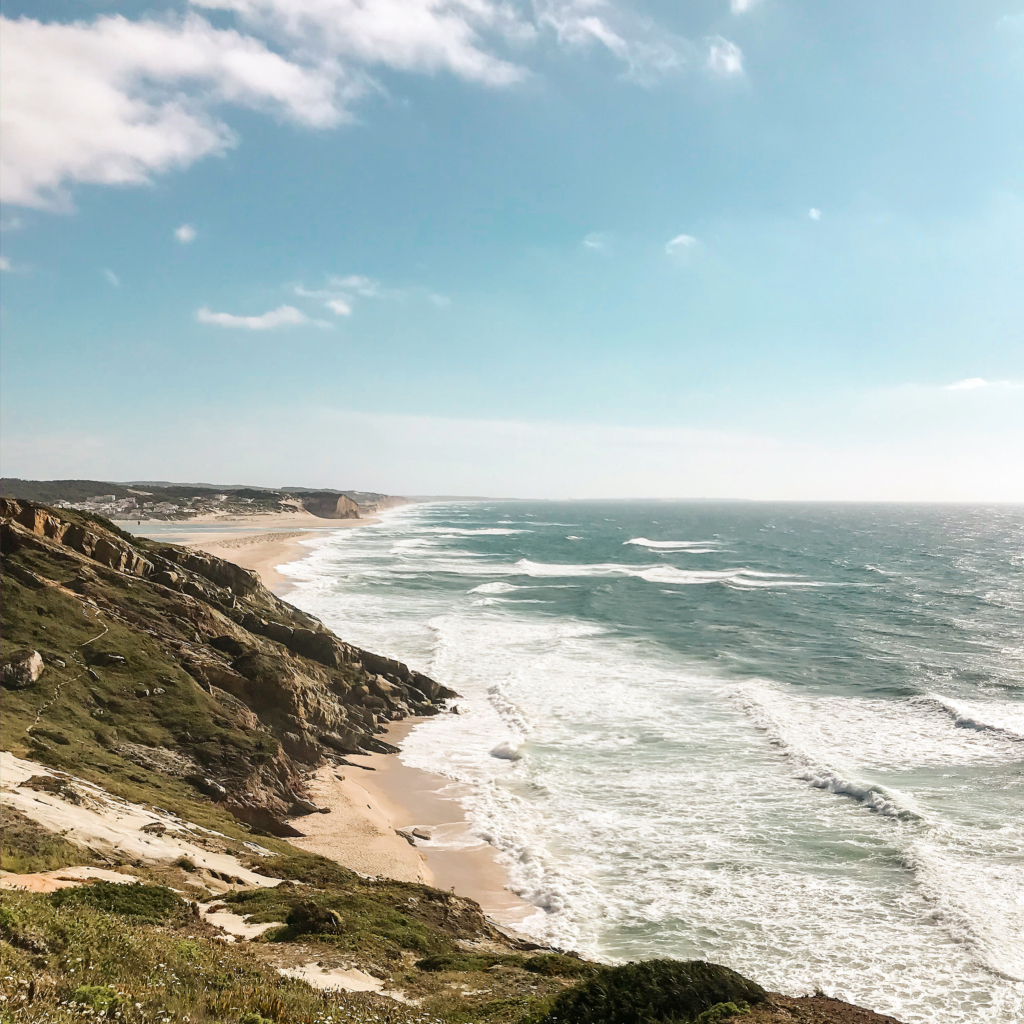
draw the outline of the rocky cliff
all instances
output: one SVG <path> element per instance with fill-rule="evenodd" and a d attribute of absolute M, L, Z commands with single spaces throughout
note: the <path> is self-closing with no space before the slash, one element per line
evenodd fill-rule
<path fill-rule="evenodd" d="M 360 508 L 358 504 L 345 494 L 339 495 L 330 493 L 320 494 L 311 494 L 307 493 L 300 496 L 303 507 L 312 514 L 321 518 L 330 519 L 345 519 L 360 518 Z"/>
<path fill-rule="evenodd" d="M 315 619 L 269 593 L 254 573 L 197 550 L 135 538 L 97 516 L 0 498 L 3 588 L 4 748 L 23 750 L 58 767 L 91 763 L 106 773 L 135 778 L 139 771 L 190 785 L 196 796 L 221 804 L 239 820 L 279 836 L 299 834 L 281 819 L 314 811 L 304 787 L 304 774 L 328 760 L 343 761 L 346 754 L 393 750 L 378 737 L 386 723 L 409 715 L 436 715 L 454 692 L 398 662 L 346 644 Z M 23 670 L 36 651 L 43 665 Z"/>

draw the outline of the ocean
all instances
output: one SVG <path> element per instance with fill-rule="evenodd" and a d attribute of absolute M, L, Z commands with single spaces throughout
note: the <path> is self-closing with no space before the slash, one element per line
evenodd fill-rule
<path fill-rule="evenodd" d="M 537 909 L 520 928 L 545 941 L 614 962 L 658 956 L 715 960 L 784 993 L 825 992 L 912 1023 L 951 1024 L 1024 1021 L 1024 508 L 1004 507 L 676 502 L 516 502 L 423 503 L 387 512 L 380 525 L 330 534 L 284 571 L 296 586 L 289 599 L 359 646 L 399 658 L 459 692 L 458 710 L 417 725 L 403 744 L 402 761 L 453 780 L 474 834 L 494 845 L 516 891 Z"/>

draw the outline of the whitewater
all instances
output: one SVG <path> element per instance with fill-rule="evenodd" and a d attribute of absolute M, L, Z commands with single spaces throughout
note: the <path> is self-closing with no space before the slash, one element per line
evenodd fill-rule
<path fill-rule="evenodd" d="M 309 556 L 282 569 L 296 586 L 288 598 L 354 643 L 401 659 L 460 692 L 459 713 L 417 724 L 403 744 L 402 761 L 453 780 L 474 834 L 495 846 L 513 889 L 536 909 L 519 927 L 542 940 L 612 961 L 658 956 L 713 959 L 788 995 L 819 989 L 910 1023 L 1018 1022 L 1024 1013 L 1024 508 L 631 502 L 457 502 L 414 505 L 391 511 L 377 524 L 311 541 Z"/>

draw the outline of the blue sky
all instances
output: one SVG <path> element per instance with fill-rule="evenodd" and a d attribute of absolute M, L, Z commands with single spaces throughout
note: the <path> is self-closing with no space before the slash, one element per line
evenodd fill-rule
<path fill-rule="evenodd" d="M 632 4 L 578 0 L 197 0 L 193 4 L 5 3 L 2 39 L 3 471 L 7 475 L 191 480 L 354 487 L 395 492 L 511 495 L 1024 500 L 1024 5 L 1014 3 L 752 0 Z"/>

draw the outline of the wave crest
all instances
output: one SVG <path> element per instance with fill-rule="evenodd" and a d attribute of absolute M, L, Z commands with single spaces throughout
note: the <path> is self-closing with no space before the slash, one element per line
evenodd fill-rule
<path fill-rule="evenodd" d="M 641 537 L 625 540 L 622 545 L 633 545 L 655 550 L 673 551 L 677 550 L 695 553 L 709 553 L 716 550 L 720 547 L 720 543 L 714 540 L 704 541 L 656 541 Z"/>

